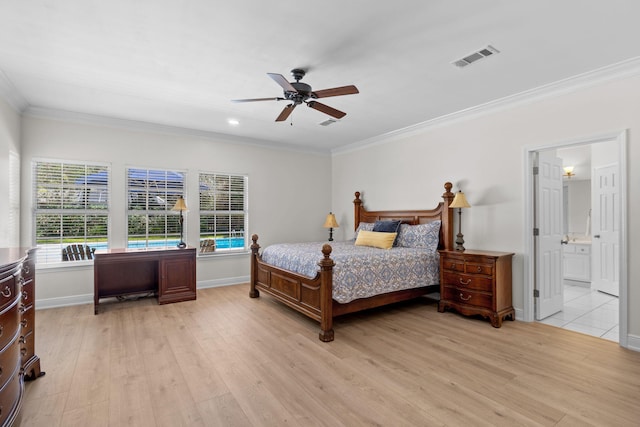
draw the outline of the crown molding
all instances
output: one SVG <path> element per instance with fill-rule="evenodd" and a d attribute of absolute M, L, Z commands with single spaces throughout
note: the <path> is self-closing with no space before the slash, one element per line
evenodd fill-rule
<path fill-rule="evenodd" d="M 388 143 L 443 126 L 451 125 L 457 122 L 473 119 L 477 117 L 536 102 L 546 99 L 563 95 L 611 81 L 640 75 L 640 57 L 635 57 L 621 62 L 522 92 L 462 110 L 377 136 L 363 140 L 338 148 L 331 150 L 332 155 L 346 153 Z"/>
<path fill-rule="evenodd" d="M 102 126 L 134 131 L 149 132 L 173 135 L 188 136 L 232 144 L 239 144 L 276 150 L 326 156 L 330 155 L 329 150 L 315 150 L 292 145 L 246 137 L 240 137 L 233 135 L 203 130 L 179 127 L 149 122 L 140 121 L 62 110 L 29 106 L 22 112 L 24 116 L 85 124 Z"/>
<path fill-rule="evenodd" d="M 2 70 L 0 70 L 0 96 L 18 113 L 22 113 L 29 105 L 28 101 L 26 100 L 13 84 Z"/>

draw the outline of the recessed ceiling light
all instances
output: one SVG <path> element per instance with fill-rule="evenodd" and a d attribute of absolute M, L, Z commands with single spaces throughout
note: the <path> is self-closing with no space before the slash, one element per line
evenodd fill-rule
<path fill-rule="evenodd" d="M 239 125 L 239 121 L 235 119 L 228 119 L 228 124 L 233 125 L 231 126 L 235 126 Z"/>

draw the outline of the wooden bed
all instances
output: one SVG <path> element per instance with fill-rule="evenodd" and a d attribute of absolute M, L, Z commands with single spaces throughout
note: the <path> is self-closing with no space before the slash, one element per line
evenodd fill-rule
<path fill-rule="evenodd" d="M 258 237 L 255 233 L 252 238 L 250 298 L 258 298 L 261 290 L 287 305 L 311 318 L 320 322 L 319 340 L 326 342 L 334 340 L 333 319 L 338 316 L 415 298 L 439 290 L 439 285 L 426 286 L 387 293 L 367 298 L 361 298 L 345 304 L 337 303 L 332 297 L 333 269 L 335 263 L 330 257 L 332 249 L 328 243 L 322 246 L 322 257 L 318 263 L 320 269 L 316 277 L 312 279 L 303 275 L 279 268 L 262 261 L 259 251 Z M 441 219 L 440 238 L 438 249 L 453 249 L 453 213 L 449 206 L 455 195 L 451 192 L 452 184 L 448 181 L 444 186 L 445 192 L 442 196 L 443 200 L 435 208 L 427 210 L 383 211 L 367 211 L 363 206 L 359 191 L 355 193 L 354 208 L 354 230 L 362 222 L 374 222 L 378 220 L 400 220 L 404 223 L 414 225 L 427 223 Z"/>

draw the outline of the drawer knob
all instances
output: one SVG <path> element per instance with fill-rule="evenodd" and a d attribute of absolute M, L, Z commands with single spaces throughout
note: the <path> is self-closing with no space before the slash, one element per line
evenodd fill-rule
<path fill-rule="evenodd" d="M 455 263 L 451 263 L 450 267 L 451 269 L 455 269 L 456 268 L 456 264 Z"/>
<path fill-rule="evenodd" d="M 25 289 L 22 293 L 22 296 L 23 300 L 28 300 L 28 293 Z"/>
<path fill-rule="evenodd" d="M 9 286 L 5 286 L 5 287 L 2 292 L 2 296 L 6 298 L 7 298 L 11 297 L 12 293 L 11 289 Z"/>
<path fill-rule="evenodd" d="M 464 293 L 460 293 L 460 299 L 462 299 L 464 301 L 469 301 L 471 299 L 471 295 L 469 295 L 466 299 L 463 294 Z"/>
<path fill-rule="evenodd" d="M 466 280 L 463 280 L 461 276 L 459 279 L 459 283 L 466 286 L 466 285 L 470 284 L 472 280 L 470 278 Z"/>
<path fill-rule="evenodd" d="M 19 341 L 19 342 L 24 344 L 25 342 L 26 344 L 26 337 L 24 336 L 20 336 Z"/>
<path fill-rule="evenodd" d="M 21 324 L 23 328 L 27 327 L 28 321 L 27 323 L 27 319 L 23 319 L 21 322 Z M 1 334 L 1 329 L 0 331 L 0 336 Z"/>
<path fill-rule="evenodd" d="M 477 268 L 477 272 L 481 272 L 482 270 L 482 269 L 479 265 Z"/>

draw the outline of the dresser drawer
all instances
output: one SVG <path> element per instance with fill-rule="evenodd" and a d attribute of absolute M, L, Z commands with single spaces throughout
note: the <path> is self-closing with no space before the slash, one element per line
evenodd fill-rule
<path fill-rule="evenodd" d="M 18 301 L 14 300 L 13 304 L 5 308 L 0 315 L 0 350 L 2 350 L 10 341 L 16 337 L 16 334 L 20 320 L 20 314 Z"/>
<path fill-rule="evenodd" d="M 21 357 L 22 365 L 25 365 L 34 354 L 34 347 L 35 343 L 34 338 L 35 337 L 33 331 L 29 331 L 26 335 L 21 335 L 19 339 L 20 347 L 20 353 Z"/>
<path fill-rule="evenodd" d="M 453 286 L 462 289 L 477 290 L 489 292 L 493 292 L 493 279 L 490 277 L 476 275 L 457 273 L 453 273 L 446 271 L 443 274 L 443 281 L 445 286 Z"/>
<path fill-rule="evenodd" d="M 14 300 L 18 291 L 20 284 L 18 277 L 14 275 L 10 275 L 0 280 L 0 311 L 1 311 L 11 304 Z"/>
<path fill-rule="evenodd" d="M 445 286 L 443 289 L 443 298 L 454 303 L 469 305 L 491 309 L 493 304 L 493 298 L 491 294 L 462 290 L 455 288 Z"/>
<path fill-rule="evenodd" d="M 20 369 L 16 369 L 7 374 L 11 377 L 9 379 L 0 390 L 0 425 L 3 425 L 11 417 L 15 416 L 15 413 L 19 404 L 19 398 L 21 394 L 21 386 L 19 372 Z M 15 366 L 19 368 L 19 364 Z"/>
<path fill-rule="evenodd" d="M 17 339 L 14 340 L 4 351 L 0 352 L 0 387 L 4 386 L 5 383 L 9 380 L 11 375 L 15 372 L 17 366 L 19 366 L 20 356 L 19 347 L 19 343 Z"/>

